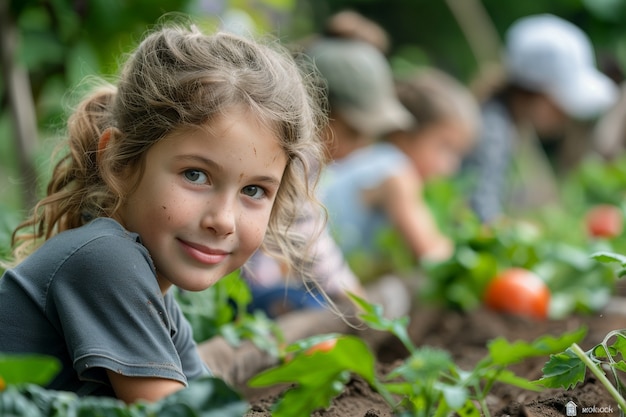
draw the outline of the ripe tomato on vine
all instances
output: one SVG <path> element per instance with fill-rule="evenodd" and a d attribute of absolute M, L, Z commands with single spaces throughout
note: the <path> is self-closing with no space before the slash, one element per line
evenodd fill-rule
<path fill-rule="evenodd" d="M 599 204 L 590 208 L 587 212 L 585 218 L 585 223 L 588 235 L 597 238 L 612 238 L 621 234 L 623 229 L 623 214 L 620 208 L 614 205 L 608 204 Z"/>
<path fill-rule="evenodd" d="M 541 278 L 531 271 L 523 268 L 516 267 L 505 270 L 498 274 L 488 285 L 484 295 L 484 299 L 485 305 L 494 310 L 506 313 L 524 316 L 542 320 L 547 318 L 548 314 L 550 299 L 550 292 L 546 284 Z"/>

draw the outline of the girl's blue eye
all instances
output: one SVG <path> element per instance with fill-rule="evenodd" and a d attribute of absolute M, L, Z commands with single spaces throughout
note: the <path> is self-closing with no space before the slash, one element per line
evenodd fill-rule
<path fill-rule="evenodd" d="M 262 198 L 265 194 L 265 193 L 264 189 L 258 186 L 252 185 L 248 186 L 247 186 L 242 189 L 242 193 L 247 196 L 257 199 L 258 199 Z"/>
<path fill-rule="evenodd" d="M 184 177 L 189 181 L 193 183 L 199 184 L 203 184 L 207 182 L 207 178 L 206 174 L 199 170 L 193 169 L 189 169 L 184 172 Z"/>

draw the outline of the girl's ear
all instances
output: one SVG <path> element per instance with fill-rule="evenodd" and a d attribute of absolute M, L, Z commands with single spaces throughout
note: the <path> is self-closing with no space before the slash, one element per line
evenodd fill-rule
<path fill-rule="evenodd" d="M 111 188 L 121 195 L 125 193 L 125 189 L 134 177 L 134 169 L 130 166 L 120 166 L 113 165 L 105 159 L 108 153 L 114 151 L 116 142 L 121 139 L 121 132 L 117 129 L 112 127 L 104 130 L 98 140 L 96 158 L 96 163 L 103 179 Z"/>

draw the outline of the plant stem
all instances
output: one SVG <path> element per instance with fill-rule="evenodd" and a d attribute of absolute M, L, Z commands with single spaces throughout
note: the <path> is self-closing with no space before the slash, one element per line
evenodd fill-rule
<path fill-rule="evenodd" d="M 626 401 L 612 384 L 601 369 L 594 363 L 591 360 L 587 355 L 580 347 L 576 342 L 570 348 L 579 358 L 592 372 L 605 387 L 618 404 L 618 405 L 622 411 L 626 411 Z"/>
<path fill-rule="evenodd" d="M 382 384 L 379 380 L 375 379 L 373 387 L 383 398 L 391 407 L 395 409 L 397 405 L 396 402 L 392 396 L 386 388 L 383 383 Z"/>

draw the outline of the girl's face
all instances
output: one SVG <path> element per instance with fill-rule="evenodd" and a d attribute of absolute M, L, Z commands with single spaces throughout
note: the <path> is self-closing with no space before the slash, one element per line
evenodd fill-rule
<path fill-rule="evenodd" d="M 205 290 L 224 276 L 240 267 L 262 243 L 287 161 L 286 155 L 273 132 L 240 108 L 216 120 L 209 129 L 186 129 L 167 136 L 153 145 L 145 155 L 145 170 L 136 189 L 129 194 L 117 218 L 128 230 L 139 234 L 155 264 L 159 286 L 164 293 L 172 284 L 189 291 Z"/>
<path fill-rule="evenodd" d="M 425 127 L 414 134 L 406 151 L 423 179 L 435 177 L 447 177 L 457 172 L 462 159 L 470 149 L 474 141 L 473 132 L 460 122 L 452 121 L 441 121 Z"/>

